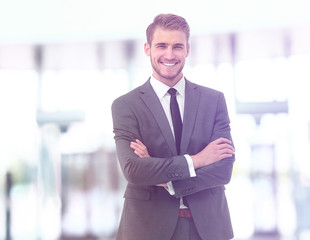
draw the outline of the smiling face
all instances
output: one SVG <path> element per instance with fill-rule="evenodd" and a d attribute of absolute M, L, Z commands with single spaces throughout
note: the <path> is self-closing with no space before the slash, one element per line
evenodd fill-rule
<path fill-rule="evenodd" d="M 152 41 L 151 46 L 147 43 L 145 43 L 144 48 L 146 55 L 150 57 L 151 62 L 153 70 L 153 76 L 160 81 L 169 86 L 172 87 L 181 79 L 183 74 L 182 70 L 185 64 L 185 60 L 189 53 L 189 46 L 186 35 L 183 31 L 173 30 L 166 30 L 162 28 L 157 28 L 154 32 Z"/>

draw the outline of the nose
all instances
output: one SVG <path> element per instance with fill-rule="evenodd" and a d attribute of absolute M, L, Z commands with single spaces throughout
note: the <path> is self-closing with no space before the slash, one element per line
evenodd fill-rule
<path fill-rule="evenodd" d="M 165 53 L 165 58 L 169 59 L 173 59 L 174 58 L 174 54 L 173 49 L 172 47 L 167 47 Z"/>

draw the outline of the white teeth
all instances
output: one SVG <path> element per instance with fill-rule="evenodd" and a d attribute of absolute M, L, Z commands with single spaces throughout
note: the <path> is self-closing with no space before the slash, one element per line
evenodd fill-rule
<path fill-rule="evenodd" d="M 174 66 L 176 64 L 174 63 L 170 63 L 172 64 L 168 63 L 162 63 L 166 66 Z"/>

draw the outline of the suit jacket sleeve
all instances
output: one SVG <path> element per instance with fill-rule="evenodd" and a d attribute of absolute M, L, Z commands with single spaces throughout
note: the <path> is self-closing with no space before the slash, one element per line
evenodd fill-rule
<path fill-rule="evenodd" d="M 112 105 L 113 126 L 114 130 L 117 155 L 120 165 L 125 177 L 129 183 L 137 185 L 155 185 L 175 180 L 180 180 L 188 178 L 190 176 L 186 160 L 184 156 L 174 156 L 173 158 L 171 153 L 167 155 L 164 148 L 160 148 L 158 143 L 154 143 L 154 141 L 162 141 L 153 136 L 152 132 L 156 134 L 159 130 L 156 124 L 152 123 L 146 128 L 145 123 L 154 119 L 148 111 L 143 102 L 139 100 L 139 97 L 133 97 L 131 98 L 126 95 L 115 100 Z M 142 158 L 138 157 L 130 147 L 130 142 L 136 139 L 141 140 L 146 146 L 151 156 L 155 156 L 157 157 Z M 166 145 L 163 140 L 162 146 Z M 171 157 L 166 157 L 170 155 Z"/>
<path fill-rule="evenodd" d="M 233 155 L 233 157 L 224 159 L 220 161 L 210 165 L 197 169 L 196 170 L 196 177 L 190 178 L 185 180 L 173 181 L 173 186 L 175 191 L 176 197 L 180 197 L 190 195 L 198 192 L 203 190 L 225 185 L 230 181 L 232 173 L 233 165 L 235 158 Z M 228 115 L 224 94 L 220 93 L 217 98 L 217 104 L 215 104 L 216 107 L 214 117 L 212 121 L 213 128 L 211 133 L 209 142 L 211 142 L 218 138 L 223 137 L 232 140 L 230 132 L 230 121 Z M 190 154 L 196 154 L 196 152 L 191 152 L 194 147 L 190 145 L 189 148 Z M 199 115 L 202 112 L 200 108 Z"/>

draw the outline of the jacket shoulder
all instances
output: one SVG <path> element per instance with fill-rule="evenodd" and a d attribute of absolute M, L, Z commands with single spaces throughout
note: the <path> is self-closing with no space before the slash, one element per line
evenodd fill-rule
<path fill-rule="evenodd" d="M 208 87 L 200 85 L 196 83 L 190 81 L 186 79 L 186 82 L 187 86 L 197 90 L 201 92 L 202 94 L 203 92 L 203 95 L 207 94 L 209 96 L 216 96 L 224 94 L 221 91 L 213 89 L 213 88 Z"/>

